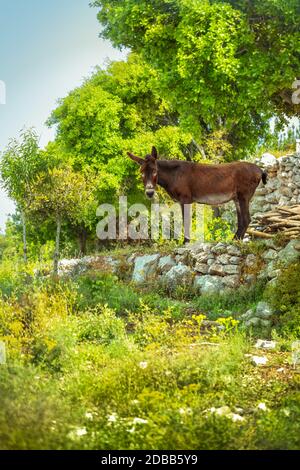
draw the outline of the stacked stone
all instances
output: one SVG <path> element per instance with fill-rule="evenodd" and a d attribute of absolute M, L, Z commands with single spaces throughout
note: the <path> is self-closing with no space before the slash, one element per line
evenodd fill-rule
<path fill-rule="evenodd" d="M 243 260 L 242 254 L 239 248 L 233 245 L 222 243 L 213 244 L 209 243 L 196 243 L 186 248 L 177 250 L 178 261 L 188 261 L 192 269 L 195 274 L 194 283 L 194 287 L 201 293 L 205 293 L 211 291 L 218 291 L 227 288 L 235 288 L 240 284 Z M 186 256 L 188 252 L 188 260 Z"/>
<path fill-rule="evenodd" d="M 262 301 L 257 304 L 256 308 L 249 310 L 242 315 L 238 318 L 244 323 L 246 327 L 256 327 L 258 326 L 267 328 L 271 326 L 271 319 L 273 312 L 269 304 Z"/>
<path fill-rule="evenodd" d="M 279 170 L 279 161 L 272 155 L 266 152 L 261 159 L 257 159 L 255 163 L 262 169 L 267 171 L 268 177 L 267 184 L 265 185 L 261 182 L 255 193 L 255 195 L 251 203 L 250 210 L 254 218 L 258 215 L 271 210 L 278 205 L 279 201 L 281 195 L 279 190 L 280 184 L 278 176 Z"/>
<path fill-rule="evenodd" d="M 282 157 L 278 159 L 280 168 L 278 176 L 279 182 L 279 190 L 280 194 L 279 205 L 288 205 L 300 203 L 300 155 L 289 155 L 291 156 Z"/>
<path fill-rule="evenodd" d="M 269 153 L 265 153 L 261 158 L 256 160 L 256 164 L 261 168 L 267 171 L 268 175 L 268 180 L 266 185 L 260 184 L 256 191 L 250 207 L 252 218 L 251 226 L 257 230 L 263 230 L 263 226 L 261 226 L 260 221 L 264 213 L 275 210 L 277 206 L 287 206 L 300 203 L 300 155 L 298 154 L 283 156 L 277 159 Z"/>

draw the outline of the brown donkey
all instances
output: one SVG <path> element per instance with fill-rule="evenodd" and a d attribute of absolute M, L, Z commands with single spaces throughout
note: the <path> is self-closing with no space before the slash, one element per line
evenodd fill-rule
<path fill-rule="evenodd" d="M 151 199 L 154 195 L 157 184 L 163 187 L 173 200 L 177 201 L 181 204 L 184 227 L 184 243 L 188 242 L 190 238 L 190 221 L 191 215 L 190 204 L 194 202 L 211 205 L 219 205 L 234 200 L 237 212 L 238 228 L 234 238 L 243 239 L 250 222 L 249 203 L 261 179 L 266 185 L 267 173 L 254 164 L 245 162 L 237 162 L 214 165 L 194 163 L 178 160 L 159 160 L 157 150 L 153 146 L 151 154 L 146 155 L 144 159 L 136 156 L 128 151 L 128 156 L 141 166 L 141 170 L 146 196 Z"/>

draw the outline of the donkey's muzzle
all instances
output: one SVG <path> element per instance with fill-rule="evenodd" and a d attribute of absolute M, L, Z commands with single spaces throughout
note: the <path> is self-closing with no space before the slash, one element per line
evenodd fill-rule
<path fill-rule="evenodd" d="M 150 199 L 152 199 L 155 193 L 156 192 L 152 189 L 149 189 L 145 191 L 146 196 Z"/>

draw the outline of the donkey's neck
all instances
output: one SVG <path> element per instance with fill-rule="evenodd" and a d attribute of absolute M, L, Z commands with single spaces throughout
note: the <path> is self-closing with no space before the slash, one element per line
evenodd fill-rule
<path fill-rule="evenodd" d="M 175 174 L 178 168 L 178 164 L 177 163 L 176 165 L 174 161 L 160 160 L 157 162 L 158 170 L 158 184 L 166 190 L 168 190 L 170 186 L 170 185 L 174 179 Z"/>

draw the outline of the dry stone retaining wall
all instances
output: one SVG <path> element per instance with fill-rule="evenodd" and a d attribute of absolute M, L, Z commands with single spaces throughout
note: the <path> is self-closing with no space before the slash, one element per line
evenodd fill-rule
<path fill-rule="evenodd" d="M 128 273 L 128 279 L 137 284 L 141 284 L 145 282 L 152 282 L 167 286 L 171 289 L 181 285 L 193 286 L 199 294 L 222 291 L 226 289 L 234 289 L 241 285 L 249 285 L 258 278 L 264 278 L 268 282 L 274 282 L 283 267 L 300 258 L 300 240 L 292 240 L 283 248 L 275 245 L 274 240 L 266 240 L 264 244 L 264 250 L 257 254 L 247 252 L 247 245 L 219 243 L 202 243 L 198 242 L 176 249 L 173 253 L 166 255 L 158 253 L 143 255 L 137 253 L 131 255 L 122 261 L 115 256 L 108 256 L 88 257 L 76 260 L 62 260 L 59 264 L 59 275 L 67 275 L 77 274 L 97 266 L 97 269 L 109 269 L 117 275 L 120 271 L 120 267 Z"/>
<path fill-rule="evenodd" d="M 279 205 L 283 206 L 296 204 L 300 204 L 300 154 L 298 153 L 280 157 L 277 160 L 273 155 L 265 153 L 261 159 L 256 160 L 256 164 L 267 171 L 268 175 L 268 180 L 266 185 L 260 184 L 251 203 L 251 213 L 254 218 L 256 214 L 264 213 L 272 210 Z"/>

